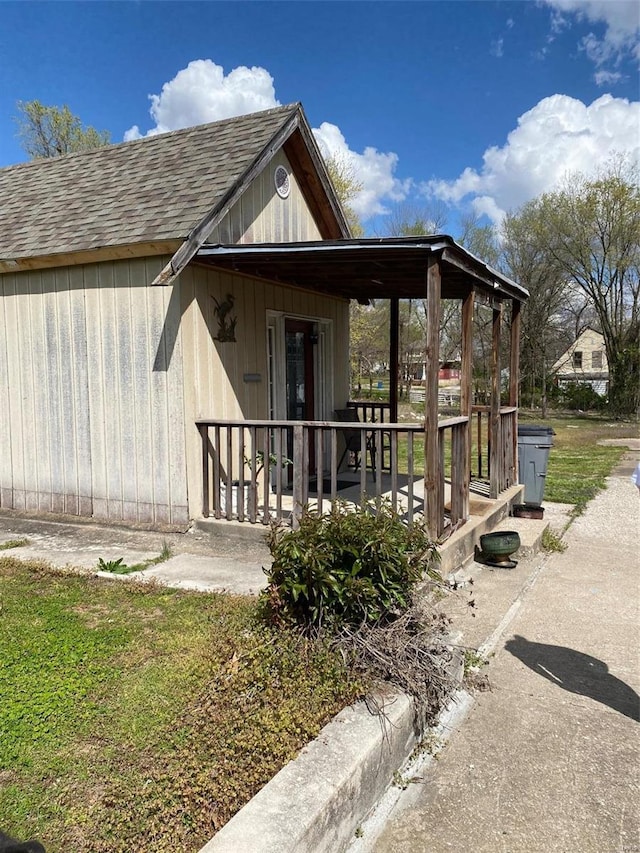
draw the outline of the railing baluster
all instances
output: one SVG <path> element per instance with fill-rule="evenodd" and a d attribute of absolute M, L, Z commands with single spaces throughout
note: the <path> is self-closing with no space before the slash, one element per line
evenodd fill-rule
<path fill-rule="evenodd" d="M 264 465 L 262 473 L 263 475 L 263 502 L 264 506 L 262 516 L 262 523 L 268 526 L 270 519 L 270 480 L 271 458 L 271 436 L 269 428 L 263 428 L 263 455 Z"/>
<path fill-rule="evenodd" d="M 276 517 L 279 521 L 282 517 L 282 493 L 283 477 L 284 461 L 283 440 L 285 432 L 284 428 L 279 426 L 275 428 L 276 465 Z"/>
<path fill-rule="evenodd" d="M 213 476 L 214 490 L 215 518 L 218 519 L 222 518 L 221 506 L 220 471 L 221 435 L 221 428 L 217 424 L 214 428 L 214 439 L 215 445 L 213 449 Z"/>
<path fill-rule="evenodd" d="M 292 521 L 294 530 L 299 527 L 299 522 L 306 502 L 306 498 L 304 486 L 305 474 L 304 468 L 305 456 L 304 450 L 305 434 L 303 426 L 296 424 L 293 428 L 293 516 Z"/>
<path fill-rule="evenodd" d="M 323 481 L 324 449 L 324 431 L 322 427 L 315 430 L 315 454 L 316 472 L 318 515 L 322 515 L 323 511 L 323 494 L 324 490 Z"/>
<path fill-rule="evenodd" d="M 227 520 L 233 519 L 233 479 L 232 442 L 232 426 L 226 428 L 226 447 L 225 470 L 226 481 L 225 492 L 225 512 Z"/>
<path fill-rule="evenodd" d="M 333 503 L 337 497 L 337 479 L 338 453 L 337 430 L 334 426 L 330 430 L 331 454 L 330 470 L 331 474 L 331 502 Z"/>
<path fill-rule="evenodd" d="M 238 431 L 238 461 L 239 471 L 237 493 L 237 515 L 239 521 L 244 521 L 245 511 L 245 494 L 244 479 L 245 457 L 245 443 L 244 428 L 240 427 Z"/>
<path fill-rule="evenodd" d="M 209 517 L 210 509 L 210 489 L 209 466 L 209 427 L 205 423 L 198 426 L 201 438 L 202 460 L 202 486 L 203 490 L 202 497 L 202 507 L 203 517 Z"/>
<path fill-rule="evenodd" d="M 408 523 L 412 525 L 414 513 L 414 432 L 409 432 L 407 436 L 407 469 L 408 473 L 407 488 L 408 503 L 407 508 L 407 515 Z"/>
<path fill-rule="evenodd" d="M 398 435 L 395 431 L 390 434 L 390 450 L 391 490 L 392 494 L 391 498 L 394 511 L 398 511 L 398 474 L 397 443 Z M 384 446 L 384 433 L 383 436 L 383 448 Z"/>

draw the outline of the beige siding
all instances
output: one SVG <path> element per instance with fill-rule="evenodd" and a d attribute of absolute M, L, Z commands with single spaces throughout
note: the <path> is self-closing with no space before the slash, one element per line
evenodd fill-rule
<path fill-rule="evenodd" d="M 608 365 L 603 335 L 591 329 L 586 329 L 552 367 L 560 379 L 580 381 L 581 377 L 608 379 Z M 581 353 L 581 367 L 574 366 L 574 353 Z M 594 353 L 598 354 L 597 359 L 600 365 L 594 363 Z"/>
<path fill-rule="evenodd" d="M 184 467 L 184 423 L 182 397 L 182 356 L 179 332 L 179 290 L 148 287 L 167 259 L 160 258 L 117 262 L 2 276 L 0 282 L 0 506 L 19 509 L 89 515 L 107 519 L 182 523 L 188 518 Z"/>
<path fill-rule="evenodd" d="M 250 243 L 316 240 L 322 239 L 317 225 L 308 208 L 299 185 L 292 172 L 290 163 L 282 151 L 279 151 L 260 175 L 256 178 L 237 203 L 213 230 L 207 239 L 207 243 Z M 290 195 L 285 199 L 280 198 L 275 191 L 274 172 L 278 165 L 283 165 L 289 173 L 291 185 Z"/>
<path fill-rule="evenodd" d="M 318 418 L 333 418 L 333 407 L 342 407 L 348 398 L 348 305 L 346 301 L 254 279 L 192 266 L 179 277 L 182 296 L 185 389 L 185 417 L 186 425 L 190 516 L 199 515 L 201 510 L 201 452 L 199 435 L 195 425 L 195 419 L 268 419 L 268 414 L 267 315 L 295 316 L 323 322 L 330 331 L 330 340 L 327 344 L 332 350 L 328 359 L 331 369 L 324 377 L 324 410 L 317 413 Z M 215 341 L 218 329 L 214 298 L 221 303 L 229 294 L 234 298 L 233 314 L 237 318 L 235 343 Z M 261 382 L 245 382 L 244 374 L 260 374 Z"/>

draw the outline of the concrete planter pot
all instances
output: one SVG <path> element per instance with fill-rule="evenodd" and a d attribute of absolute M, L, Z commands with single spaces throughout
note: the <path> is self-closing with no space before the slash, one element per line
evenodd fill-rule
<path fill-rule="evenodd" d="M 495 565 L 510 566 L 513 562 L 511 557 L 520 547 L 521 542 L 519 534 L 515 531 L 501 531 L 492 533 L 485 534 L 480 537 L 480 543 L 482 551 L 488 562 Z"/>

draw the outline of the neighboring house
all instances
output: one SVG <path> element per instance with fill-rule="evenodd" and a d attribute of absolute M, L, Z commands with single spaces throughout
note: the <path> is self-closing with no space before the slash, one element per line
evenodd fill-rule
<path fill-rule="evenodd" d="M 603 335 L 588 327 L 555 363 L 552 368 L 559 386 L 564 387 L 572 383 L 589 384 L 598 395 L 605 396 L 608 390 L 608 365 Z"/>
<path fill-rule="evenodd" d="M 491 498 L 516 483 L 517 388 L 519 315 L 528 292 L 460 247 L 448 236 L 350 240 L 345 217 L 300 104 L 293 105 L 77 154 L 25 163 L 0 170 L 0 507 L 22 511 L 64 513 L 117 521 L 182 525 L 201 515 L 268 522 L 274 515 L 298 519 L 315 479 L 316 495 L 344 486 L 336 480 L 345 437 L 334 421 L 349 399 L 349 301 L 391 300 L 389 421 L 361 427 L 363 455 L 380 470 L 362 474 L 360 498 L 371 485 L 381 494 L 383 446 L 390 448 L 392 500 L 402 499 L 409 515 L 423 511 L 432 534 L 441 535 L 445 518 L 445 476 L 450 478 L 450 523 L 461 524 L 469 516 L 472 323 L 475 298 L 492 301 L 496 366 L 503 312 L 510 311 L 510 405 L 502 410 L 498 393 L 492 398 Z M 427 300 L 425 422 L 407 426 L 397 425 L 399 299 Z M 437 422 L 440 299 L 460 300 L 463 319 L 460 417 Z M 425 454 L 412 453 L 408 476 L 401 480 L 397 450 L 418 432 L 424 442 Z M 448 435 L 454 449 L 449 473 L 445 471 L 442 445 Z M 245 515 L 244 485 L 249 477 L 251 500 Z"/>

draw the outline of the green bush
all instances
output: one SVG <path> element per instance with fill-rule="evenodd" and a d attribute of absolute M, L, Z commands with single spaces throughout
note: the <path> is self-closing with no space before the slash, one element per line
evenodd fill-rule
<path fill-rule="evenodd" d="M 328 515 L 318 516 L 306 510 L 296 531 L 274 526 L 267 537 L 274 563 L 268 574 L 269 584 L 262 596 L 269 618 L 276 623 L 297 624 L 310 629 L 392 621 L 409 606 L 414 585 L 427 573 L 432 578 L 440 577 L 435 568 L 438 557 L 435 545 L 421 525 L 406 526 L 397 512 L 385 501 L 378 507 L 371 503 L 361 508 L 348 507 L 337 501 Z"/>
<path fill-rule="evenodd" d="M 560 403 L 570 410 L 579 411 L 599 410 L 606 406 L 606 398 L 602 397 L 596 393 L 590 384 L 586 383 L 570 383 L 561 390 Z"/>

